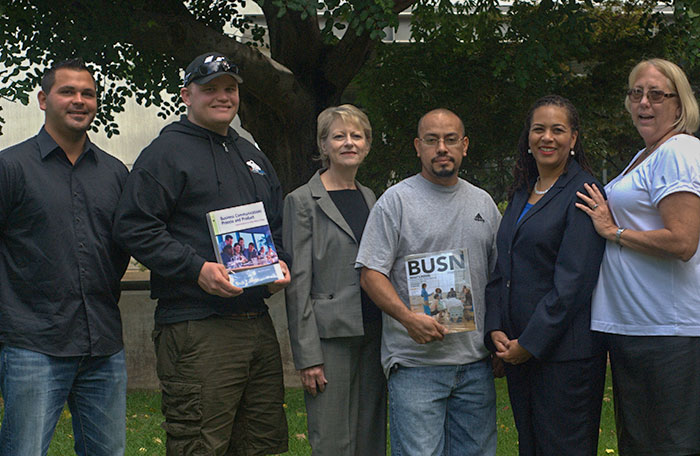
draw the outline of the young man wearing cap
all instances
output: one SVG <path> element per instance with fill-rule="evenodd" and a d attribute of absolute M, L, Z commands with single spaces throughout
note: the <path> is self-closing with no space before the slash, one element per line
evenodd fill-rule
<path fill-rule="evenodd" d="M 188 109 L 186 116 L 164 128 L 159 135 L 139 156 L 128 180 L 115 217 L 114 237 L 139 261 L 151 270 L 151 294 L 157 301 L 154 336 L 157 359 L 157 371 L 161 384 L 167 454 L 248 455 L 276 454 L 287 451 L 287 427 L 283 407 L 284 392 L 280 352 L 274 328 L 263 299 L 287 285 L 290 277 L 285 264 L 280 260 L 286 277 L 272 284 L 243 290 L 230 284 L 224 266 L 217 263 L 206 219 L 206 212 L 263 201 L 274 241 L 281 247 L 282 191 L 274 170 L 265 155 L 229 127 L 238 110 L 238 84 L 242 82 L 237 67 L 222 54 L 211 52 L 195 58 L 186 69 L 181 96 Z"/>
<path fill-rule="evenodd" d="M 125 450 L 125 426 L 127 378 L 119 307 L 120 281 L 130 258 L 112 240 L 111 232 L 113 215 L 128 173 L 124 165 L 91 142 L 86 134 L 97 111 L 96 81 L 81 59 L 70 59 L 56 64 L 43 75 L 38 99 L 40 108 L 45 112 L 45 124 L 36 136 L 0 152 L 0 385 L 4 402 L 4 416 L 0 430 L 0 456 L 39 456 L 47 453 L 57 422 L 66 402 L 71 410 L 76 454 L 81 455 L 123 455 Z"/>

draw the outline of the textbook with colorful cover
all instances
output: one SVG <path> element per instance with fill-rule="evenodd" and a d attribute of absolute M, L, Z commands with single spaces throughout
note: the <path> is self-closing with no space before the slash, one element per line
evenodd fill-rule
<path fill-rule="evenodd" d="M 476 329 L 471 288 L 470 270 L 467 249 L 455 249 L 444 251 L 410 255 L 406 256 L 406 273 L 409 297 L 409 305 L 412 311 L 418 313 L 423 313 L 432 317 L 447 328 L 450 333 L 472 331 Z"/>
<path fill-rule="evenodd" d="M 250 204 L 223 209 L 207 213 L 207 220 L 217 260 L 227 268 L 231 284 L 241 288 L 245 288 L 269 283 L 284 278 L 266 216 L 263 203 L 258 202 Z"/>

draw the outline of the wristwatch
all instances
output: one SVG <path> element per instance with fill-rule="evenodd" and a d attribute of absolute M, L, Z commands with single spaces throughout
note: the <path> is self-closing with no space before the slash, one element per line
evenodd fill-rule
<path fill-rule="evenodd" d="M 621 243 L 621 237 L 622 233 L 627 229 L 624 228 L 618 228 L 615 235 L 615 242 L 619 244 Z"/>

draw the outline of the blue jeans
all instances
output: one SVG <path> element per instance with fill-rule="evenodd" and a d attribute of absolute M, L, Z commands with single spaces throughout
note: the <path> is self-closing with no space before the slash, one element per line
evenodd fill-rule
<path fill-rule="evenodd" d="M 391 450 L 393 456 L 491 456 L 496 454 L 496 398 L 491 363 L 487 359 L 465 365 L 392 368 L 388 381 L 390 417 Z"/>
<path fill-rule="evenodd" d="M 4 416 L 0 432 L 0 456 L 38 456 L 46 454 L 59 417 L 67 400 L 71 412 L 76 454 L 82 456 L 108 456 L 123 455 L 125 450 L 126 392 L 126 369 L 124 351 L 108 356 L 55 357 L 24 349 L 3 346 L 0 352 L 0 385 L 4 401 Z"/>

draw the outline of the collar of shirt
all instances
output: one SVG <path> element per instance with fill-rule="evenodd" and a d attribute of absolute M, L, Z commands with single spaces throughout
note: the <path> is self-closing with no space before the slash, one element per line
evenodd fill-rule
<path fill-rule="evenodd" d="M 46 130 L 43 126 L 37 136 L 37 142 L 39 147 L 41 159 L 44 160 L 53 152 L 60 149 L 63 152 L 61 148 Z M 86 138 L 82 154 L 76 162 L 77 163 L 86 155 L 92 156 L 95 161 L 98 162 L 98 156 L 94 153 L 93 145 L 89 139 L 89 138 L 86 134 Z"/>

